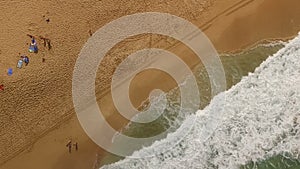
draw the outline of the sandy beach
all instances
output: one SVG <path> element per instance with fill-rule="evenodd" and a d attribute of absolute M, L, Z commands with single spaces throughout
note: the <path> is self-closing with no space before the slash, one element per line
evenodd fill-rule
<path fill-rule="evenodd" d="M 18 0 L 16 1 L 0 1 L 0 62 L 0 84 L 4 85 L 4 91 L 0 91 L 0 169 L 14 169 L 18 168 L 31 169 L 71 169 L 94 168 L 96 159 L 101 159 L 105 152 L 89 139 L 79 124 L 73 107 L 72 96 L 72 76 L 75 63 L 81 49 L 92 33 L 111 21 L 122 16 L 140 12 L 165 12 L 185 18 L 203 30 L 220 53 L 241 51 L 263 40 L 280 39 L 285 40 L 295 36 L 300 29 L 300 0 L 280 0 L 276 1 L 270 0 L 188 0 L 182 1 L 178 0 L 165 2 L 159 1 L 112 1 L 106 0 L 98 1 L 94 0 L 88 1 L 77 0 L 71 1 L 42 1 L 34 0 L 26 2 Z M 174 39 L 156 35 L 140 35 L 125 40 L 118 44 L 107 54 L 97 74 L 96 85 L 97 100 L 107 121 L 116 129 L 120 129 L 126 125 L 128 121 L 119 114 L 114 107 L 109 89 L 113 71 L 122 60 L 132 53 L 143 48 L 154 47 L 167 49 L 183 59 L 191 68 L 200 62 L 187 47 Z M 139 75 L 131 82 L 130 95 L 134 106 L 138 107 L 148 96 L 154 85 L 161 83 L 160 87 L 167 91 L 177 86 L 169 77 L 159 72 L 150 71 Z M 28 53 L 28 48 L 30 41 L 28 34 L 36 37 L 40 49 L 37 54 Z M 21 54 L 26 54 L 30 59 L 29 65 L 20 69 L 16 69 L 16 64 Z M 70 140 L 79 143 L 79 150 L 69 153 L 65 145 Z M 51 39 L 51 50 L 43 46 L 43 41 L 40 37 Z M 7 70 L 10 66 L 14 71 L 13 76 L 7 76 Z"/>

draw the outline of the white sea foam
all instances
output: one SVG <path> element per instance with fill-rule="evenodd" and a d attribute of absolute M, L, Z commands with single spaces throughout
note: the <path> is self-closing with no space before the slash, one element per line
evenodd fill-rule
<path fill-rule="evenodd" d="M 286 41 L 278 40 L 272 40 L 271 42 L 271 39 L 269 43 L 269 40 L 267 43 L 263 42 L 260 42 L 257 44 L 248 49 L 246 49 L 238 53 L 232 53 L 230 54 L 226 53 L 222 53 L 221 56 L 234 56 L 242 54 L 245 54 L 245 52 L 251 51 L 258 48 L 259 47 L 273 47 L 280 46 L 280 45 L 284 46 L 288 43 Z"/>
<path fill-rule="evenodd" d="M 234 169 L 250 161 L 257 161 L 284 152 L 290 152 L 295 158 L 299 158 L 300 148 L 300 60 L 300 33 L 299 36 L 290 42 L 272 57 L 270 57 L 257 68 L 254 72 L 243 78 L 241 82 L 234 86 L 229 90 L 214 97 L 210 104 L 203 110 L 197 112 L 186 119 L 183 124 L 176 132 L 169 134 L 167 138 L 163 140 L 155 142 L 152 146 L 144 148 L 135 152 L 135 156 L 145 154 L 152 154 L 166 148 L 166 153 L 157 153 L 156 157 L 136 159 L 128 157 L 123 160 L 111 165 L 103 166 L 104 169 L 123 168 L 197 168 L 201 169 L 208 168 L 229 169 Z M 226 102 L 224 106 L 224 114 L 220 117 L 214 117 L 222 120 L 217 124 L 213 124 L 209 119 L 219 108 L 219 98 L 226 95 Z M 170 149 L 168 146 L 170 142 L 175 142 L 185 128 L 190 125 L 195 125 L 194 128 L 177 146 Z M 217 125 L 215 132 L 208 129 L 213 125 Z M 196 124 L 191 124 L 191 118 L 196 118 Z"/>

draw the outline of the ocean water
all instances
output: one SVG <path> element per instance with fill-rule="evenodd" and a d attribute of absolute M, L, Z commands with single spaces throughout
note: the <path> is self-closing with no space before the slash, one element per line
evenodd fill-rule
<path fill-rule="evenodd" d="M 210 153 L 202 156 L 196 161 L 186 164 L 178 163 L 178 161 L 171 165 L 167 161 L 180 160 L 193 153 L 186 153 L 189 151 L 196 151 L 185 144 L 191 140 L 184 139 L 178 148 L 176 153 L 172 152 L 167 152 L 164 154 L 159 154 L 152 160 L 157 161 L 153 164 L 145 159 L 135 159 L 127 158 L 121 161 L 111 165 L 104 166 L 104 168 L 169 168 L 184 168 L 187 166 L 199 166 L 195 168 L 225 168 L 220 166 L 224 165 L 222 161 L 222 155 L 226 159 L 230 155 L 236 158 L 239 153 L 231 154 L 231 152 L 226 152 L 230 154 L 222 154 L 218 150 L 219 147 L 222 150 L 214 141 L 208 150 L 206 145 L 200 142 L 199 147 L 200 150 L 203 145 L 203 150 Z M 189 124 L 188 119 L 195 116 L 194 112 L 198 110 L 186 110 L 185 114 L 180 114 L 179 111 L 180 102 L 178 89 L 175 89 L 167 94 L 168 104 L 162 117 L 151 123 L 145 125 L 132 123 L 121 133 L 134 137 L 149 137 L 160 133 L 170 128 L 169 132 L 173 132 L 178 133 L 177 129 Z M 241 81 L 242 77 L 247 76 L 249 72 L 253 72 L 263 61 L 283 47 L 283 43 L 274 43 L 266 45 L 259 45 L 254 48 L 238 54 L 222 56 L 221 59 L 225 70 L 228 89 L 238 91 L 237 89 L 229 89 L 235 85 Z M 196 113 L 197 120 L 200 116 L 204 116 L 203 119 L 212 117 L 205 116 L 205 112 L 209 112 L 212 106 L 205 107 L 211 102 L 210 91 L 210 86 L 208 76 L 202 65 L 199 65 L 194 68 L 194 73 L 197 78 L 197 82 L 200 87 L 199 90 L 201 94 L 201 105 L 202 113 Z M 259 162 L 254 157 L 255 161 L 249 158 L 241 159 L 240 168 L 268 168 L 276 166 L 276 165 L 294 167 L 298 164 L 297 162 L 293 163 L 294 156 L 292 154 L 289 156 L 284 156 L 280 155 L 276 156 L 271 156 L 270 160 Z M 122 159 L 123 158 L 109 154 L 101 161 L 101 165 L 112 163 Z M 159 143 L 155 142 L 150 148 L 143 148 L 142 150 L 135 152 L 137 154 L 142 152 L 153 151 L 154 147 Z M 198 120 L 195 128 L 199 128 L 199 134 L 204 125 L 204 121 Z M 196 153 L 188 159 L 197 159 L 197 155 L 202 153 Z M 234 162 L 230 161 L 229 165 L 234 164 L 233 167 L 239 167 Z M 231 146 L 239 143 L 224 143 L 226 145 Z M 197 135 L 189 135 L 188 137 L 196 138 Z M 205 135 L 199 135 L 198 139 L 203 137 Z M 237 142 L 242 140 L 242 138 L 237 138 Z M 243 126 L 243 123 L 236 123 L 239 125 Z M 227 129 L 225 133 L 230 131 Z M 211 162 L 211 159 L 216 160 Z M 235 126 L 231 126 L 232 129 Z M 214 135 L 212 132 L 210 135 Z M 246 133 L 241 133 L 242 135 Z M 213 99 L 217 100 L 218 98 Z"/>
<path fill-rule="evenodd" d="M 265 160 L 263 160 L 257 163 L 251 162 L 250 162 L 246 165 L 240 167 L 240 169 L 299 169 L 300 167 L 300 162 L 299 158 L 298 160 L 289 154 L 287 153 L 282 153 L 282 154 L 271 157 Z"/>

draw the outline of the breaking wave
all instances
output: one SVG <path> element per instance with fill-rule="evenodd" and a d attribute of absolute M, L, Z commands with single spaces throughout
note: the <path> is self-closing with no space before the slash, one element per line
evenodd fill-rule
<path fill-rule="evenodd" d="M 286 44 L 284 48 L 278 51 L 274 56 L 270 57 L 257 68 L 254 73 L 250 73 L 237 84 L 227 91 L 220 94 L 213 98 L 211 102 L 205 109 L 197 111 L 194 115 L 191 115 L 185 119 L 182 125 L 176 132 L 168 134 L 167 138 L 153 143 L 150 147 L 146 147 L 138 151 L 134 152 L 134 156 L 145 156 L 145 154 L 156 154 L 156 156 L 141 159 L 127 157 L 123 160 L 113 164 L 101 167 L 105 169 L 127 168 L 201 168 L 234 169 L 253 161 L 254 163 L 282 153 L 288 152 L 293 158 L 298 159 L 300 152 L 300 82 L 300 34 L 295 39 Z M 184 134 L 184 130 L 188 125 L 194 125 L 193 130 L 185 136 L 185 138 L 170 150 L 170 143 L 176 143 L 179 137 Z M 220 99 L 225 96 L 226 100 L 222 108 L 220 106 Z M 211 116 L 219 112 L 223 108 L 223 116 Z M 192 118 L 196 118 L 196 124 L 191 124 Z M 211 126 L 217 126 L 215 130 L 210 130 Z M 165 149 L 165 153 L 155 153 Z"/>

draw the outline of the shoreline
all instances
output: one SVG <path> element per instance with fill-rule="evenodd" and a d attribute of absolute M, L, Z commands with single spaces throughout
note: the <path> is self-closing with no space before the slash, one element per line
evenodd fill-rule
<path fill-rule="evenodd" d="M 237 61 L 241 56 L 246 57 L 243 55 L 247 55 L 248 53 L 252 53 L 252 51 L 256 50 L 262 47 L 265 49 L 273 49 L 279 45 L 284 47 L 284 43 L 285 45 L 287 41 L 285 41 L 283 40 L 287 38 L 283 38 L 281 40 L 279 38 L 273 41 L 271 40 L 263 40 L 256 43 L 244 49 L 241 49 L 241 52 L 237 52 L 225 53 L 220 54 L 220 55 L 221 60 L 226 59 L 226 57 L 230 57 L 232 58 L 237 57 Z M 101 158 L 99 161 L 101 165 L 99 166 L 107 165 L 109 162 L 115 158 L 114 155 L 109 154 L 107 155 L 103 157 L 105 158 Z M 191 68 L 193 71 L 194 73 L 195 68 L 199 66 L 203 66 L 200 64 L 196 64 L 195 66 Z M 230 88 L 236 84 L 233 84 L 229 83 Z M 125 128 L 126 128 L 131 124 L 128 124 Z M 264 55 L 267 56 L 273 56 L 271 55 Z M 224 69 L 226 67 L 225 65 Z M 203 108 L 202 106 L 201 110 Z M 279 49 L 281 49 L 280 47 Z"/>
<path fill-rule="evenodd" d="M 231 51 L 223 51 L 219 52 L 220 57 L 221 56 L 232 55 L 237 55 L 245 52 L 252 49 L 256 48 L 260 46 L 276 44 L 280 44 L 282 42 L 283 45 L 297 36 L 297 34 L 294 35 L 286 37 L 278 38 L 274 38 L 264 39 L 258 41 L 254 43 L 244 47 L 245 48 L 241 48 Z"/>

